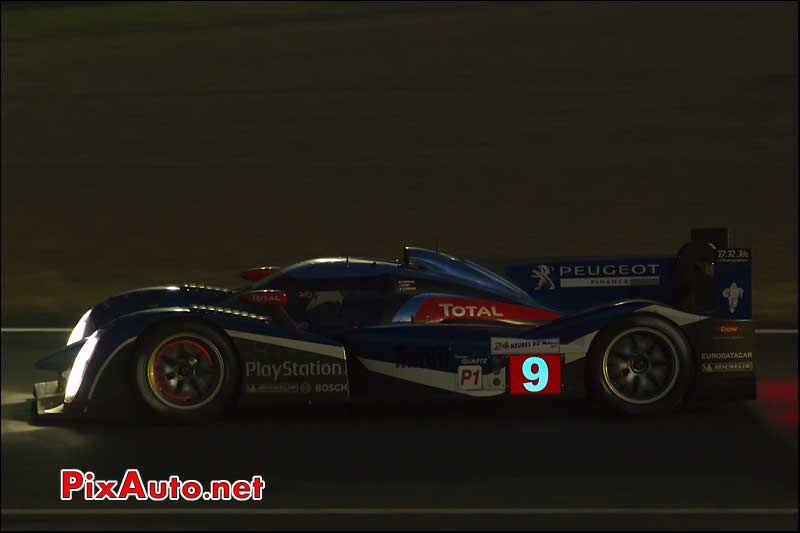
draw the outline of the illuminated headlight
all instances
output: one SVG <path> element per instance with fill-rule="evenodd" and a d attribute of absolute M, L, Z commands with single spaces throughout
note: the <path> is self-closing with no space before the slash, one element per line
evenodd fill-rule
<path fill-rule="evenodd" d="M 69 403 L 73 400 L 79 389 L 83 380 L 86 368 L 98 341 L 98 333 L 96 332 L 88 337 L 78 353 L 72 365 L 67 382 L 65 392 L 64 402 Z"/>
<path fill-rule="evenodd" d="M 76 325 L 73 329 L 67 341 L 67 345 L 77 342 L 85 338 L 88 333 L 92 333 L 86 331 L 91 311 L 91 309 L 84 313 Z"/>

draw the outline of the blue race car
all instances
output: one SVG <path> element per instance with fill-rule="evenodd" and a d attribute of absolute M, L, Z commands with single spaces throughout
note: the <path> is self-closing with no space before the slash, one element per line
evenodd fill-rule
<path fill-rule="evenodd" d="M 713 243 L 698 236 L 673 257 L 640 258 L 544 259 L 507 267 L 507 279 L 475 263 L 430 250 L 407 247 L 400 261 L 347 257 L 312 259 L 285 268 L 263 267 L 245 271 L 241 276 L 252 284 L 237 290 L 190 285 L 146 288 L 114 296 L 87 311 L 75 327 L 65 348 L 37 362 L 37 368 L 58 371 L 58 380 L 35 384 L 36 413 L 40 418 L 117 414 L 143 406 L 160 417 L 189 420 L 214 417 L 238 406 L 274 406 L 280 402 L 347 402 L 360 399 L 430 400 L 443 397 L 529 399 L 537 396 L 584 395 L 624 414 L 645 415 L 673 411 L 683 403 L 707 399 L 751 399 L 755 397 L 754 334 L 751 318 L 751 257 L 748 249 L 727 248 L 727 233 Z"/>

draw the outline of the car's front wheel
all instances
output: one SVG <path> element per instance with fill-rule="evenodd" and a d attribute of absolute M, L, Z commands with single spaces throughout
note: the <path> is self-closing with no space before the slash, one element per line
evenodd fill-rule
<path fill-rule="evenodd" d="M 233 347 L 228 339 L 213 328 L 201 322 L 179 321 L 169 322 L 155 328 L 138 344 L 136 352 L 136 386 L 144 402 L 155 414 L 166 418 L 187 420 L 208 419 L 222 414 L 235 398 L 238 384 L 239 366 Z"/>
<path fill-rule="evenodd" d="M 600 331 L 594 341 L 588 357 L 586 372 L 587 386 L 591 395 L 619 412 L 635 415 L 659 414 L 672 411 L 678 407 L 686 396 L 693 382 L 695 365 L 689 344 L 680 330 L 670 322 L 655 316 L 647 315 L 633 315 L 619 321 Z"/>

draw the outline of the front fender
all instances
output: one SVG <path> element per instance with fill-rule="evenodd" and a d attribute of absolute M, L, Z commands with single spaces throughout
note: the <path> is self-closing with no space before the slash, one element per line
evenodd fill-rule
<path fill-rule="evenodd" d="M 191 315 L 191 310 L 187 308 L 174 307 L 139 311 L 119 317 L 106 325 L 103 329 L 98 330 L 98 342 L 87 365 L 82 382 L 69 408 L 75 410 L 79 405 L 84 411 L 99 397 L 108 402 L 129 396 L 129 357 L 136 340 L 155 324 L 171 318 Z"/>
<path fill-rule="evenodd" d="M 167 320 L 189 318 L 202 321 L 219 330 L 222 334 L 230 337 L 238 352 L 243 350 L 242 343 L 251 346 L 241 338 L 255 335 L 259 338 L 266 335 L 274 336 L 271 345 L 288 343 L 301 344 L 328 345 L 341 348 L 339 344 L 319 336 L 298 330 L 290 331 L 273 322 L 272 317 L 252 314 L 235 309 L 201 305 L 194 305 L 190 307 L 175 307 L 143 310 L 119 317 L 99 331 L 99 340 L 86 371 L 82 386 L 72 402 L 86 410 L 102 411 L 109 406 L 117 407 L 129 403 L 131 397 L 136 397 L 132 388 L 132 356 L 137 343 L 150 329 Z M 240 358 L 244 364 L 254 356 L 247 348 Z M 260 359 L 260 352 L 254 359 Z M 265 344 L 257 341 L 255 345 Z"/>

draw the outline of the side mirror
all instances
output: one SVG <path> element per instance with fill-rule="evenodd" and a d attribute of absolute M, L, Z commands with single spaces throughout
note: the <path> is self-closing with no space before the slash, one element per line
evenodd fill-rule
<path fill-rule="evenodd" d="M 254 291 L 250 291 L 240 294 L 240 300 L 245 303 L 260 305 L 278 305 L 285 306 L 288 300 L 287 293 L 281 290 L 256 290 Z"/>

